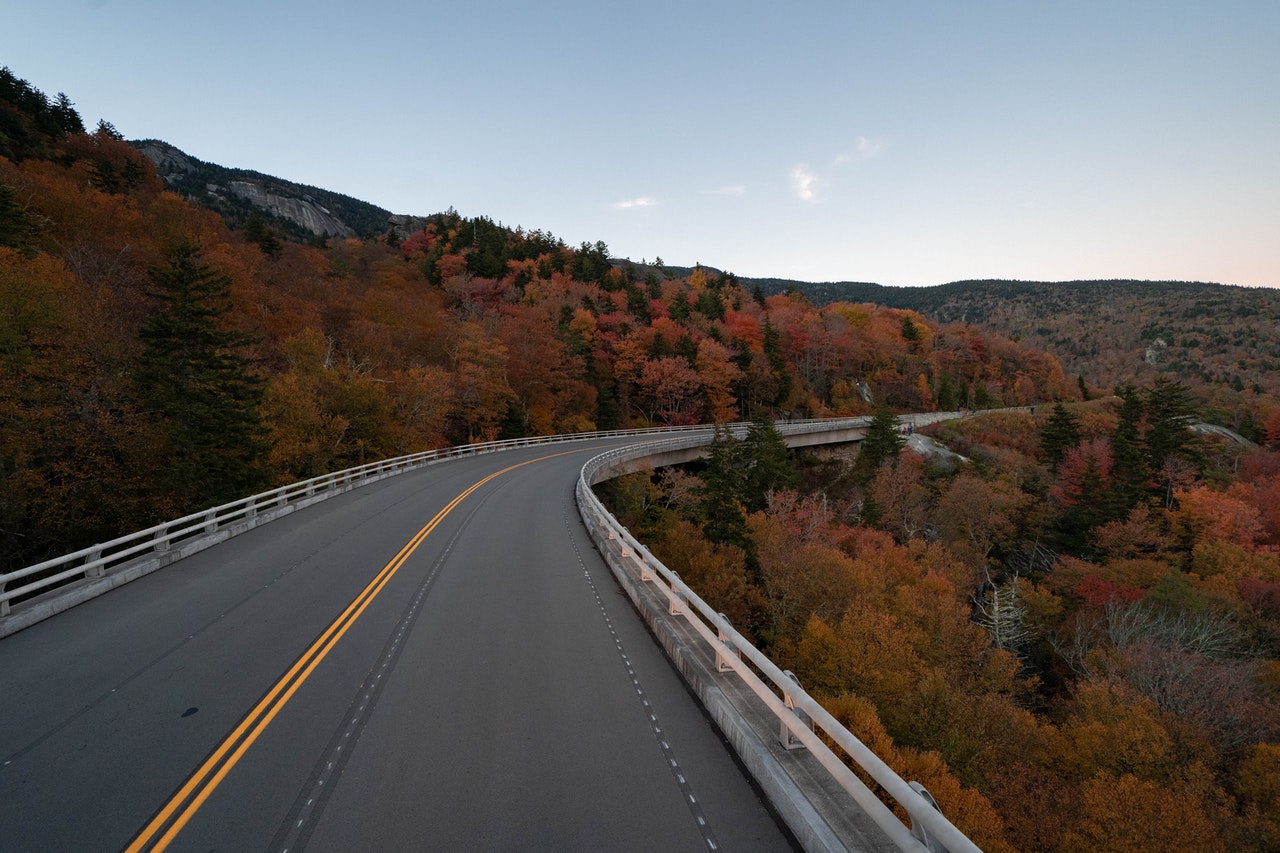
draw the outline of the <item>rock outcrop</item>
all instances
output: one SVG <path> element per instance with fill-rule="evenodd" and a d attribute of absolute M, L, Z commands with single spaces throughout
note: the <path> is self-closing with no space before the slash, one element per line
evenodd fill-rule
<path fill-rule="evenodd" d="M 347 238 L 366 233 L 379 233 L 388 227 L 389 212 L 358 200 L 251 171 L 229 168 L 203 162 L 160 140 L 145 140 L 130 143 L 155 164 L 157 172 L 173 190 L 218 211 L 234 227 L 240 227 L 251 211 L 259 211 L 283 225 L 285 230 L 300 235 Z"/>

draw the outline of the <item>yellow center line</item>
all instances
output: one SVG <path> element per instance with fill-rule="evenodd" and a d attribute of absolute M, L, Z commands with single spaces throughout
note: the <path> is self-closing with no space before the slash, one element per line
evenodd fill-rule
<path fill-rule="evenodd" d="M 299 688 L 430 533 L 466 498 L 484 485 L 503 474 L 533 463 L 581 451 L 573 450 L 532 459 L 504 468 L 478 481 L 456 497 L 432 518 L 369 583 L 291 667 L 132 841 L 123 853 L 140 853 L 173 818 L 172 823 L 149 849 L 155 853 L 165 850 Z"/>

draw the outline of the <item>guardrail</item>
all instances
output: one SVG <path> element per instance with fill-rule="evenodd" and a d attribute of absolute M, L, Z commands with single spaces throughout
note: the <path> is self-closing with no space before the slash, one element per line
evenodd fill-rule
<path fill-rule="evenodd" d="M 305 506 L 390 477 L 450 459 L 534 445 L 614 437 L 624 437 L 706 430 L 706 426 L 611 431 L 535 437 L 464 445 L 417 453 L 372 463 L 308 479 L 202 511 L 0 575 L 0 617 L 8 616 L 15 599 L 25 600 L 74 581 L 104 579 L 114 570 L 149 556 L 153 564 L 113 583 L 103 583 L 101 592 Z"/>
<path fill-rule="evenodd" d="M 79 580 L 101 580 L 99 594 L 224 540 L 313 503 L 389 477 L 455 458 L 535 445 L 605 438 L 687 433 L 705 431 L 711 427 L 700 425 L 592 432 L 534 437 L 461 445 L 406 455 L 311 478 L 169 521 L 4 574 L 0 574 L 0 618 L 10 616 L 12 601 L 24 600 Z M 106 580 L 113 571 L 130 564 L 138 570 Z M 791 421 L 797 428 L 831 423 L 831 421 Z M 9 629 L 0 628 L 0 637 L 21 626 L 10 625 Z M 135 564 L 145 557 L 152 558 L 145 567 Z M 53 608 L 45 615 L 50 615 L 62 608 Z"/>
<path fill-rule="evenodd" d="M 713 437 L 712 427 L 700 425 L 545 436 L 463 445 L 397 457 L 308 479 L 189 515 L 20 569 L 0 576 L 0 618 L 0 637 L 26 625 L 13 623 L 9 604 L 79 580 L 101 582 L 76 600 L 50 609 L 46 616 L 248 530 L 312 504 L 374 482 L 448 460 L 530 446 L 608 438 L 682 434 L 686 437 L 616 449 L 593 458 L 581 471 L 576 489 L 582 514 L 594 536 L 623 541 L 641 581 L 661 587 L 670 602 L 671 614 L 683 616 L 714 652 L 715 668 L 735 672 L 779 719 L 784 745 L 805 748 L 901 850 L 982 853 L 976 846 L 940 814 L 927 792 L 916 783 L 907 783 L 842 726 L 800 687 L 791 673 L 781 671 L 657 559 L 607 512 L 591 491 L 591 484 L 608 478 L 620 463 L 668 451 L 708 446 Z M 815 733 L 815 726 L 903 807 L 913 822 L 909 830 Z M 867 427 L 870 417 L 777 422 L 785 437 Z M 917 426 L 963 416 L 964 412 L 900 415 L 899 423 Z M 726 425 L 732 435 L 742 437 L 749 423 Z"/>
<path fill-rule="evenodd" d="M 715 611 L 612 516 L 592 492 L 591 486 L 625 469 L 625 463 L 661 453 L 706 445 L 711 440 L 706 435 L 617 449 L 593 458 L 582 468 L 576 489 L 580 510 L 602 554 L 607 554 L 610 539 L 621 543 L 620 556 L 640 582 L 652 584 L 667 598 L 670 616 L 686 620 L 707 645 L 707 659 L 717 672 L 734 672 L 779 720 L 780 739 L 785 748 L 805 747 L 840 788 L 845 790 L 899 849 L 929 853 L 981 853 L 980 849 L 942 815 L 929 793 L 917 783 L 905 781 L 804 691 L 791 672 L 781 670 L 736 631 L 725 616 Z M 819 731 L 909 814 L 912 825 L 908 828 L 821 738 Z M 948 413 L 939 415 L 905 416 L 900 422 L 919 425 L 959 415 Z M 778 424 L 785 437 L 811 431 L 810 425 Z M 842 427 L 865 426 L 868 419 L 859 419 Z M 828 420 L 826 430 L 838 427 Z"/>
<path fill-rule="evenodd" d="M 78 580 L 103 581 L 98 591 L 84 595 L 84 600 L 245 531 L 313 503 L 389 477 L 454 458 L 542 444 L 605 438 L 705 432 L 712 427 L 702 425 L 607 431 L 534 437 L 463 445 L 402 456 L 315 477 L 192 514 L 4 574 L 0 577 L 0 637 L 25 625 L 5 625 L 13 602 L 27 599 Z M 866 418 L 781 421 L 780 427 L 799 433 L 827 431 L 849 425 L 865 424 Z M 905 414 L 899 421 L 919 425 L 963 413 Z M 149 556 L 154 559 L 126 575 L 111 577 L 111 572 Z M 748 424 L 732 424 L 739 435 Z M 46 616 L 64 608 L 52 608 Z"/>

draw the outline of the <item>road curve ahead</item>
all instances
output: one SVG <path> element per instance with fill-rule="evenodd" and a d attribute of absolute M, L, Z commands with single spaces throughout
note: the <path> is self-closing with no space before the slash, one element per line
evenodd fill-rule
<path fill-rule="evenodd" d="M 528 850 L 780 850 L 791 846 L 586 539 L 573 502 L 573 483 L 585 459 L 611 443 L 599 440 L 514 450 L 439 464 L 359 489 L 274 521 L 0 641 L 0 847 L 7 851 L 223 850 L 228 851 Z"/>

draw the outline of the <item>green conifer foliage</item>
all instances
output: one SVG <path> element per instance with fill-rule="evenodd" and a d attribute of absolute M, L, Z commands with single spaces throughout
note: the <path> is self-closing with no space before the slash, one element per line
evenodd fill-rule
<path fill-rule="evenodd" d="M 698 491 L 704 531 L 711 541 L 748 547 L 749 542 L 741 498 L 745 490 L 744 471 L 738 463 L 739 442 L 722 427 L 717 426 L 715 436 L 710 446 L 705 468 L 701 474 L 704 486 Z"/>
<path fill-rule="evenodd" d="M 795 487 L 800 479 L 790 449 L 772 421 L 762 417 L 753 420 L 737 450 L 741 466 L 744 470 L 741 498 L 744 507 L 750 512 L 765 510 L 767 504 L 767 497 L 770 492 Z"/>
<path fill-rule="evenodd" d="M 896 460 L 906 442 L 897 421 L 896 417 L 888 407 L 882 405 L 877 407 L 869 424 L 866 436 L 862 442 L 854 468 L 857 478 L 864 483 L 869 483 L 875 476 L 881 465 L 888 461 Z"/>
<path fill-rule="evenodd" d="M 1144 443 L 1149 470 L 1156 473 L 1170 457 L 1180 457 L 1198 466 L 1202 461 L 1198 440 L 1187 428 L 1198 416 L 1198 409 L 1194 402 L 1189 388 L 1181 383 L 1158 377 L 1147 393 L 1145 401 L 1148 429 Z"/>
<path fill-rule="evenodd" d="M 151 417 L 161 423 L 168 445 L 159 478 L 185 510 L 192 510 L 225 502 L 250 494 L 263 480 L 257 463 L 262 451 L 258 405 L 262 391 L 260 378 L 252 372 L 253 362 L 246 354 L 247 337 L 219 327 L 219 320 L 229 309 L 230 279 L 203 263 L 199 246 L 187 239 L 168 253 L 166 265 L 152 269 L 153 295 L 164 306 L 139 330 L 144 349 L 139 359 L 136 381 Z"/>
<path fill-rule="evenodd" d="M 1142 454 L 1140 430 L 1143 408 L 1141 398 L 1130 384 L 1115 390 L 1123 402 L 1119 413 L 1117 426 L 1111 438 L 1111 450 L 1113 462 L 1112 477 L 1112 497 L 1117 513 L 1121 514 L 1142 500 L 1149 477 L 1149 472 Z"/>
<path fill-rule="evenodd" d="M 1054 407 L 1048 420 L 1041 430 L 1040 449 L 1045 460 L 1055 472 L 1067 451 L 1080 443 L 1079 419 L 1059 402 Z"/>

